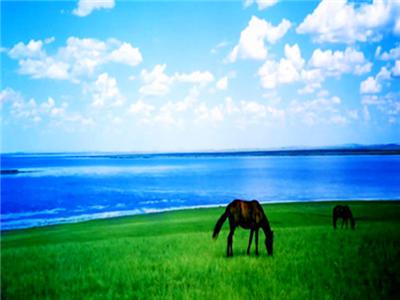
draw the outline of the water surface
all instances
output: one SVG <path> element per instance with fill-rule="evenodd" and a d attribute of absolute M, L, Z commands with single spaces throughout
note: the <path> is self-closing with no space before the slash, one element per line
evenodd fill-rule
<path fill-rule="evenodd" d="M 367 200 L 400 199 L 400 155 L 267 156 L 225 155 L 212 156 L 184 155 L 129 155 L 125 156 L 109 155 L 80 155 L 61 154 L 57 155 L 2 155 L 1 170 L 18 170 L 17 174 L 1 174 L 1 229 L 9 229 L 116 216 L 152 212 L 179 208 L 225 204 L 235 198 L 254 199 L 264 202 L 329 200 Z"/>

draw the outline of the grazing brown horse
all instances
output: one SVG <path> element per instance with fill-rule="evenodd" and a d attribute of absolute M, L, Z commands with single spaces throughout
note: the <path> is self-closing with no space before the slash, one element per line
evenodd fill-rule
<path fill-rule="evenodd" d="M 249 255 L 254 231 L 255 233 L 256 255 L 259 255 L 258 250 L 258 233 L 260 228 L 262 228 L 265 234 L 266 238 L 265 244 L 267 249 L 268 255 L 273 255 L 273 232 L 270 227 L 270 225 L 262 207 L 259 202 L 255 200 L 251 201 L 240 200 L 236 199 L 227 206 L 225 211 L 216 223 L 213 233 L 213 238 L 215 239 L 220 231 L 223 224 L 227 218 L 229 219 L 230 231 L 227 240 L 227 256 L 233 256 L 233 252 L 232 245 L 234 232 L 237 226 L 240 226 L 245 229 L 250 229 L 250 235 L 247 253 Z"/>
<path fill-rule="evenodd" d="M 341 227 L 342 229 L 345 224 L 347 229 L 348 225 L 348 221 L 350 220 L 352 230 L 353 229 L 355 229 L 355 220 L 349 207 L 350 206 L 344 205 L 346 206 L 338 205 L 334 207 L 333 212 L 333 225 L 334 229 L 336 229 L 336 225 L 338 218 L 342 218 L 342 223 Z"/>

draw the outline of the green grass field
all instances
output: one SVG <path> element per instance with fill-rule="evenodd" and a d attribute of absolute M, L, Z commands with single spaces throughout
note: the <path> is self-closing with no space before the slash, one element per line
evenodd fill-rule
<path fill-rule="evenodd" d="M 249 257 L 245 253 L 250 232 L 239 228 L 234 235 L 234 258 L 226 258 L 226 238 L 228 231 L 228 221 L 224 226 L 216 242 L 211 238 L 213 227 L 225 208 L 198 209 L 119 218 L 9 232 L 3 232 L 1 238 L 1 299 L 393 299 L 400 298 L 400 201 L 387 202 L 349 202 L 357 221 L 357 230 L 333 230 L 331 223 L 331 211 L 335 203 L 331 202 L 263 205 L 275 234 L 273 258 L 266 255 L 263 235 L 260 231 L 260 257 L 254 256 L 254 244 Z"/>

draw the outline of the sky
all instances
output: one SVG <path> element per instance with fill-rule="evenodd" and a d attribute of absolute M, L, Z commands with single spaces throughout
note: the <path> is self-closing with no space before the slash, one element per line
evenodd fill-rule
<path fill-rule="evenodd" d="M 1 78 L 0 99 L 1 121 L 1 152 L 121 151 L 146 152 L 242 149 L 263 149 L 298 146 L 328 146 L 354 143 L 365 144 L 400 143 L 400 1 L 375 1 L 353 2 L 344 0 L 302 1 L 256 0 L 234 1 L 148 1 L 80 0 L 74 1 L 1 1 Z"/>

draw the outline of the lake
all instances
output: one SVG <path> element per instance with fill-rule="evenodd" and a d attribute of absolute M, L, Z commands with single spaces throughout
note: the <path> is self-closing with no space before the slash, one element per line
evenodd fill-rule
<path fill-rule="evenodd" d="M 183 208 L 226 204 L 235 198 L 248 199 L 257 199 L 262 202 L 341 200 L 400 200 L 400 155 L 308 155 L 304 156 L 222 155 L 108 155 L 68 154 L 26 155 L 1 155 L 1 170 L 15 170 L 7 174 L 1 174 L 1 226 L 2 230 L 46 225 L 60 223 L 144 213 Z"/>

